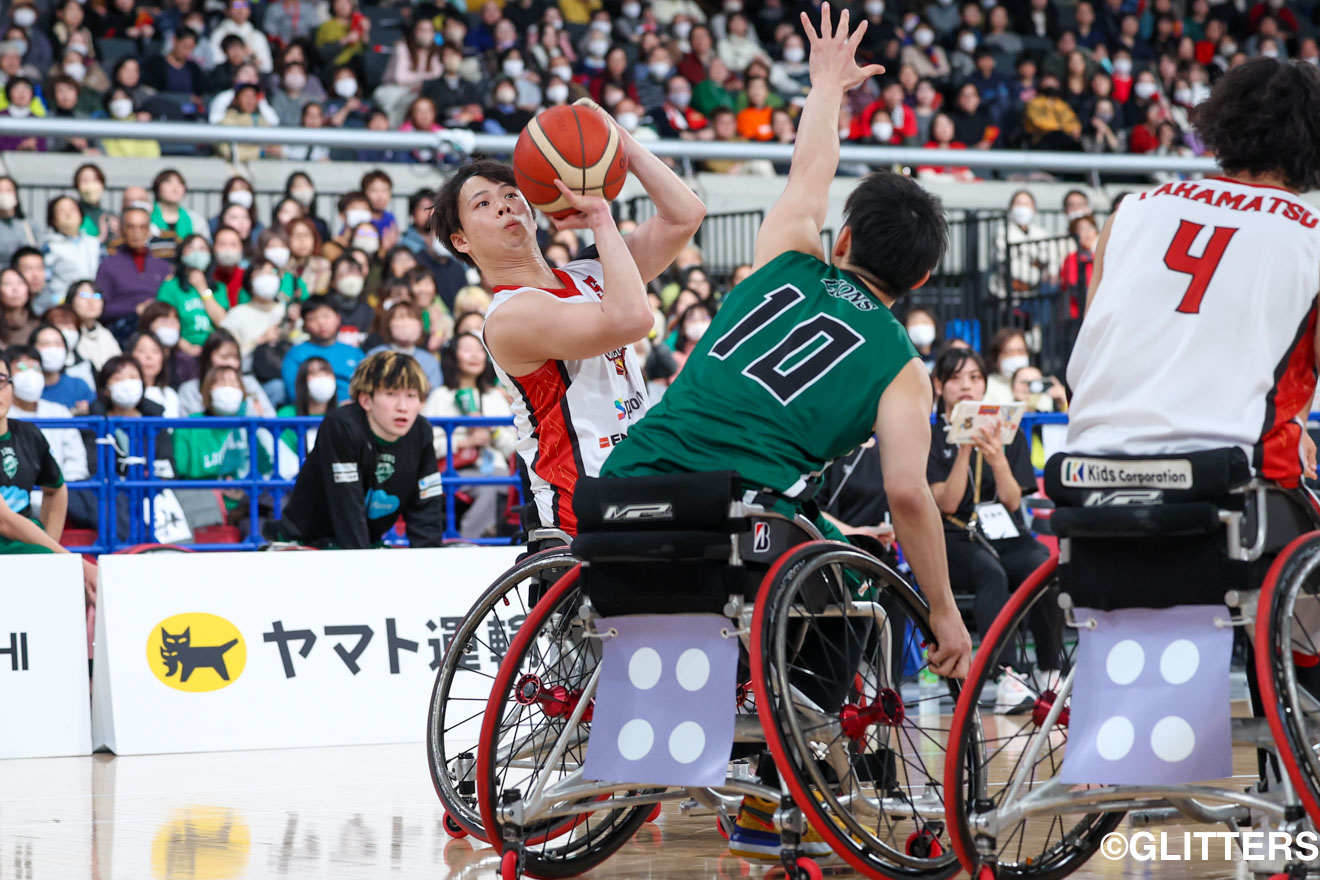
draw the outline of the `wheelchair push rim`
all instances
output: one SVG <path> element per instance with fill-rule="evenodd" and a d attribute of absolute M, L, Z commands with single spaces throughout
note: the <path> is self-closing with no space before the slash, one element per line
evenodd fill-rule
<path fill-rule="evenodd" d="M 763 579 L 751 627 L 750 655 L 754 687 L 758 689 L 758 711 L 779 775 L 809 823 L 849 865 L 871 877 L 941 878 L 953 875 L 960 868 L 944 836 L 944 806 L 938 792 L 944 778 L 939 763 L 927 770 L 924 756 L 948 730 L 917 722 L 944 697 L 957 697 L 958 684 L 945 680 L 938 691 L 904 703 L 901 693 L 902 670 L 885 672 L 894 653 L 884 637 L 923 642 L 932 640 L 925 601 L 900 577 L 874 557 L 848 544 L 817 540 L 795 548 L 778 559 Z M 807 698 L 798 690 L 799 710 L 787 711 L 784 695 L 794 693 L 794 679 L 805 684 L 825 677 L 813 670 L 814 660 L 798 666 L 786 658 L 808 642 L 826 648 L 826 660 L 843 635 L 840 667 L 829 661 L 836 690 L 839 681 L 852 680 L 837 711 L 822 713 L 808 705 Z M 883 591 L 885 605 L 850 602 L 850 596 L 835 595 L 835 601 L 822 606 L 819 585 L 829 584 L 841 594 L 851 589 L 842 578 L 844 568 L 865 576 L 872 586 Z M 890 608 L 914 624 L 910 636 L 902 622 L 890 623 Z M 848 653 L 853 634 L 856 638 L 855 655 Z M 880 633 L 872 632 L 881 614 Z M 848 617 L 830 616 L 837 608 Z"/>
<path fill-rule="evenodd" d="M 950 837 L 961 866 L 976 878 L 982 868 L 990 868 L 990 876 L 1032 878 L 1036 880 L 1065 877 L 1085 863 L 1096 850 L 1105 835 L 1119 826 L 1124 812 L 1095 812 L 1083 814 L 1071 827 L 1066 827 L 1065 816 L 1027 817 L 995 838 L 995 860 L 990 865 L 978 850 L 969 811 L 993 809 L 1010 788 L 1008 782 L 998 785 L 991 796 L 991 766 L 1000 755 L 1014 755 L 1013 743 L 1019 743 L 1016 760 L 1010 758 L 1009 781 L 1018 775 L 1030 746 L 1055 697 L 1051 691 L 1040 692 L 1029 714 L 997 716 L 995 728 L 1002 724 L 1012 731 L 1007 736 L 990 736 L 979 725 L 980 693 L 1004 666 L 996 661 L 1027 625 L 1028 615 L 1038 601 L 1052 601 L 1051 588 L 1057 583 L 1058 557 L 1054 554 L 1013 593 L 977 649 L 955 709 L 945 772 L 945 787 Z M 1039 784 L 1038 770 L 1051 775 L 1059 770 L 1066 741 L 1066 722 L 1055 725 L 1028 773 L 1027 785 Z M 973 755 L 984 756 L 971 801 L 968 797 L 969 781 L 964 777 Z M 1026 855 L 1028 823 L 1046 823 L 1043 844 L 1031 844 L 1032 854 Z M 1060 638 L 1060 666 L 1066 668 L 1074 659 L 1067 644 Z"/>
<path fill-rule="evenodd" d="M 457 828 L 483 842 L 487 842 L 475 794 L 465 795 L 458 789 L 462 781 L 451 774 L 451 762 L 465 751 L 475 755 L 477 744 L 471 741 L 455 755 L 445 741 L 447 736 L 462 726 L 479 728 L 478 720 L 484 712 L 489 695 L 489 687 L 479 696 L 451 696 L 460 674 L 467 681 L 479 678 L 487 682 L 493 680 L 489 673 L 469 669 L 460 665 L 471 642 L 498 662 L 504 658 L 503 647 L 512 641 L 508 623 L 519 615 L 525 619 L 532 609 L 519 587 L 531 578 L 547 570 L 571 567 L 576 561 L 567 547 L 554 547 L 533 554 L 504 572 L 473 604 L 462 620 L 444 654 L 433 688 L 428 712 L 426 741 L 429 771 L 437 795 Z M 455 722 L 449 716 L 455 702 L 465 707 L 458 713 L 466 716 Z M 484 638 L 488 620 L 499 623 L 499 628 Z M 475 762 L 467 774 L 475 786 Z M 509 615 L 499 617 L 501 607 L 509 609 Z"/>

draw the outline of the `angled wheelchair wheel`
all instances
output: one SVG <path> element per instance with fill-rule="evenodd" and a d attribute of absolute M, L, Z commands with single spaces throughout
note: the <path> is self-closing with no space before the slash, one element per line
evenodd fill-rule
<path fill-rule="evenodd" d="M 476 766 L 477 788 L 482 825 L 492 846 L 498 851 L 510 850 L 496 812 L 507 794 L 517 791 L 521 797 L 530 797 L 537 788 L 565 782 L 580 768 L 585 756 L 591 711 L 590 701 L 576 727 L 568 727 L 600 662 L 600 640 L 588 637 L 580 620 L 579 568 L 575 566 L 549 589 L 528 615 L 512 642 L 492 684 L 481 727 Z M 517 834 L 525 874 L 541 879 L 574 876 L 595 867 L 624 845 L 646 821 L 654 806 L 613 806 L 610 801 L 639 792 L 619 791 L 557 801 L 550 805 L 553 817 L 526 822 Z"/>
<path fill-rule="evenodd" d="M 1320 824 L 1320 531 L 1298 537 L 1281 552 L 1269 570 L 1258 599 L 1256 626 L 1256 675 L 1267 720 L 1289 778 L 1313 823 Z"/>
<path fill-rule="evenodd" d="M 973 815 L 1001 809 L 1014 781 L 1019 781 L 1018 797 L 1046 785 L 1060 770 L 1068 738 L 1067 690 L 1055 682 L 1040 686 L 1013 669 L 1010 658 L 1023 655 L 1031 630 L 1032 612 L 1057 615 L 1058 557 L 1052 557 L 1020 586 L 1000 613 L 975 654 L 954 713 L 945 773 L 950 838 L 959 861 L 974 878 L 986 873 L 999 878 L 1019 877 L 1046 880 L 1065 877 L 1085 863 L 1124 816 L 1123 812 L 1028 816 L 992 837 L 973 831 Z M 1017 675 L 1035 695 L 1034 703 L 1024 715 L 993 715 L 994 683 L 1002 675 Z M 1076 639 L 1060 621 L 1054 627 L 1060 650 L 1060 677 L 1075 663 Z M 1063 691 L 1064 708 L 1047 730 L 1043 729 L 1054 703 L 1061 698 L 1055 687 Z M 1027 762 L 1036 736 L 1044 737 L 1034 761 Z M 981 696 L 988 688 L 989 698 L 982 703 Z"/>
<path fill-rule="evenodd" d="M 762 582 L 751 629 L 751 665 L 758 710 L 777 771 L 811 826 L 853 867 L 871 877 L 947 878 L 960 869 L 948 841 L 942 792 L 944 753 L 949 738 L 948 715 L 958 694 L 958 683 L 942 679 L 937 686 L 903 685 L 902 659 L 932 640 L 925 601 L 904 580 L 875 557 L 851 545 L 820 540 L 794 548 L 777 561 Z M 977 778 L 971 773 L 963 783 L 970 786 Z"/>
<path fill-rule="evenodd" d="M 486 841 L 476 797 L 475 757 L 482 719 L 494 674 L 508 647 L 532 608 L 542 579 L 576 564 L 567 547 L 554 547 L 525 558 L 504 573 L 477 599 L 454 633 L 446 648 L 434 685 L 429 709 L 426 740 L 429 767 L 435 790 L 447 810 L 446 821 L 479 840 Z"/>

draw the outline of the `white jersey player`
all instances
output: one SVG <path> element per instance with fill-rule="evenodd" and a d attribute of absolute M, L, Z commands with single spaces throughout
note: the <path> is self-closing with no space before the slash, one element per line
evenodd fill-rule
<path fill-rule="evenodd" d="M 596 477 L 607 454 L 646 409 L 645 381 L 631 346 L 653 330 L 653 317 L 644 286 L 664 271 L 691 239 L 705 215 L 705 207 L 682 180 L 620 128 L 620 141 L 632 171 L 653 201 L 658 212 L 625 238 L 618 231 L 605 199 L 579 196 L 558 183 L 577 213 L 556 222 L 559 228 L 589 228 L 595 237 L 596 256 L 556 271 L 545 262 L 537 245 L 533 211 L 516 186 L 511 166 L 492 160 L 477 160 L 459 168 L 437 195 L 430 231 L 464 262 L 477 267 L 496 292 L 481 334 L 503 383 L 514 397 L 519 453 L 530 475 L 541 525 L 577 532 L 571 495 L 579 477 Z"/>
<path fill-rule="evenodd" d="M 1320 291 L 1320 212 L 1297 195 L 1320 184 L 1320 71 L 1310 66 L 1264 59 L 1250 62 L 1226 74 L 1197 111 L 1197 131 L 1219 160 L 1224 176 L 1167 184 L 1126 198 L 1107 224 L 1097 252 L 1086 314 L 1067 371 L 1074 393 L 1066 447 L 1072 452 L 1095 454 L 1156 454 L 1237 446 L 1245 451 L 1257 475 L 1290 487 L 1314 466 L 1300 455 L 1304 417 L 1315 393 L 1317 376 L 1317 295 Z M 1256 122 L 1262 102 L 1271 105 L 1269 126 Z"/>

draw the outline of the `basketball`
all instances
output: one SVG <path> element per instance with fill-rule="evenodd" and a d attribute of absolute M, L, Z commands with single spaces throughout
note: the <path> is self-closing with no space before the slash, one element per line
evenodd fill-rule
<path fill-rule="evenodd" d="M 573 207 L 554 184 L 557 178 L 579 194 L 600 196 L 610 201 L 618 195 L 627 176 L 628 166 L 617 129 L 590 106 L 560 105 L 541 111 L 521 132 L 514 151 L 513 166 L 518 187 L 531 205 L 555 219 L 573 213 Z"/>

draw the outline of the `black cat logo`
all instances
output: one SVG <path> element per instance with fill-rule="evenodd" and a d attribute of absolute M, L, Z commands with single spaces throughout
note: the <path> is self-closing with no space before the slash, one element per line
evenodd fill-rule
<path fill-rule="evenodd" d="M 184 613 L 162 621 L 153 628 L 147 644 L 147 659 L 156 678 L 173 689 L 191 692 L 205 692 L 227 687 L 242 674 L 246 661 L 246 645 L 241 633 L 231 622 L 219 616 L 203 613 Z"/>

